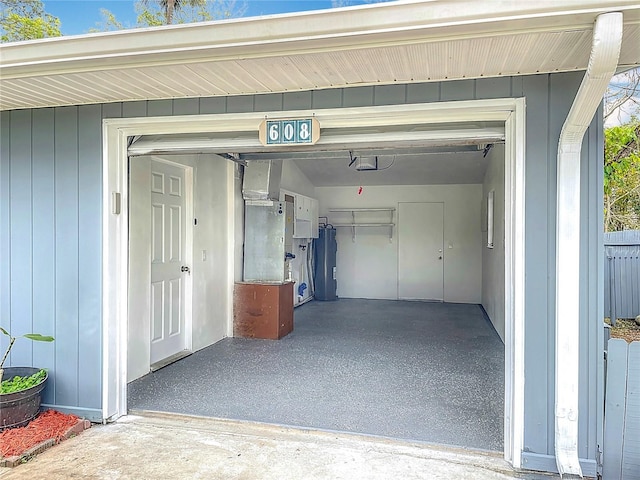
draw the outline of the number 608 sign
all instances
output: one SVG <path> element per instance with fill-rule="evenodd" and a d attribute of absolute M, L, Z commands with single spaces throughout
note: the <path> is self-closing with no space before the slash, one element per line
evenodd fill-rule
<path fill-rule="evenodd" d="M 266 120 L 262 122 L 259 128 L 259 136 L 260 140 L 263 145 L 288 145 L 315 144 L 320 136 L 320 131 L 319 122 L 314 118 L 308 119 L 296 119 Z"/>

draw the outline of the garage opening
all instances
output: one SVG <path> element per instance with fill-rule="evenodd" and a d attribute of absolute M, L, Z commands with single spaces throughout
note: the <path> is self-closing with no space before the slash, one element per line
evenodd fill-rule
<path fill-rule="evenodd" d="M 223 141 L 220 133 L 209 134 L 208 150 L 195 133 L 154 133 L 153 127 L 137 125 L 107 128 L 121 164 L 147 156 L 160 163 L 186 166 L 186 178 L 192 171 L 194 222 L 191 240 L 195 243 L 197 229 L 205 226 L 217 243 L 218 260 L 205 266 L 214 279 L 221 309 L 211 302 L 209 283 L 191 271 L 191 324 L 187 326 L 186 357 L 150 374 L 129 375 L 137 347 L 131 345 L 129 326 L 137 319 L 119 324 L 129 368 L 114 370 L 128 375 L 118 389 L 120 414 L 130 411 L 160 410 L 368 434 L 492 450 L 517 451 L 519 370 L 514 324 L 521 298 L 513 292 L 518 289 L 518 211 L 516 147 L 504 130 L 515 131 L 512 111 L 499 102 L 491 121 L 455 122 L 437 122 L 405 132 L 387 118 L 391 132 L 363 126 L 371 135 L 354 140 L 355 130 L 336 129 L 326 145 L 275 151 L 245 146 L 244 132 Z M 296 282 L 294 331 L 278 341 L 233 338 L 230 295 L 233 283 L 242 279 L 243 214 L 241 164 L 275 159 L 283 161 L 281 200 L 304 198 L 317 202 L 317 228 L 336 226 L 337 252 L 336 259 L 337 301 L 308 301 L 313 289 L 308 260 L 313 250 L 314 224 L 311 220 L 311 235 L 298 235 L 291 245 L 297 256 L 289 265 L 289 277 Z M 361 155 L 376 158 L 377 169 L 353 169 L 353 157 Z M 193 263 L 209 261 L 209 248 L 191 248 Z M 198 214 L 201 203 L 222 206 L 218 217 Z M 215 310 L 221 338 L 211 341 L 211 313 Z M 443 266 L 436 275 L 422 260 L 434 254 L 434 264 Z M 129 282 L 126 295 L 131 299 L 139 285 Z M 199 170 L 215 166 L 209 176 L 199 177 Z M 124 140 L 138 137 L 137 151 Z M 387 219 L 369 218 L 365 215 L 392 215 Z M 206 196 L 217 190 L 220 202 Z M 127 225 L 133 236 L 137 223 Z M 441 242 L 424 242 L 426 235 Z M 133 256 L 122 266 L 137 262 Z M 205 126 L 201 119 L 194 131 Z M 178 155 L 194 157 L 187 162 Z M 132 184 L 129 201 L 135 196 Z M 351 215 L 351 222 L 339 219 Z"/>
<path fill-rule="evenodd" d="M 177 362 L 179 352 L 151 368 L 156 371 L 129 383 L 128 404 L 131 411 L 163 411 L 359 433 L 492 450 L 503 450 L 504 408 L 504 348 L 498 328 L 504 333 L 503 295 L 504 247 L 503 213 L 494 208 L 504 197 L 504 145 L 498 143 L 346 150 L 324 152 L 254 153 L 234 156 L 250 168 L 253 162 L 284 161 L 280 200 L 302 207 L 309 198 L 312 212 L 295 221 L 291 257 L 281 268 L 293 283 L 294 331 L 279 341 L 220 337 L 217 343 Z M 335 230 L 337 244 L 334 301 L 314 301 L 314 241 L 318 230 Z M 194 194 L 210 182 L 206 168 L 220 168 L 223 159 L 216 155 L 189 156 L 184 154 L 131 157 L 132 173 L 143 162 L 156 163 L 156 171 L 170 163 L 196 166 Z M 207 218 L 200 212 L 200 226 L 207 227 Z M 489 234 L 489 207 L 494 221 Z M 132 215 L 131 221 L 139 227 L 142 223 Z M 209 299 L 208 291 L 199 295 Z"/>

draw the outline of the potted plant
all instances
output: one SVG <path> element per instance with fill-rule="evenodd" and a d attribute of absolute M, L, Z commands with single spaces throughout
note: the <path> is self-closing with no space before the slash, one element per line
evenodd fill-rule
<path fill-rule="evenodd" d="M 10 367 L 4 368 L 4 363 L 17 338 L 13 336 L 4 328 L 0 327 L 0 332 L 9 338 L 9 344 L 0 362 L 0 431 L 8 428 L 21 426 L 26 424 L 38 414 L 41 401 L 41 393 L 44 388 L 48 375 L 44 369 L 29 367 Z M 34 341 L 52 342 L 55 338 L 32 333 L 21 336 Z"/>

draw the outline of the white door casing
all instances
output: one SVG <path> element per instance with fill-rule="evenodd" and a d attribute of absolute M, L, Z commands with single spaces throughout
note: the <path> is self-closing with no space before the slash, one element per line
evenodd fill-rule
<path fill-rule="evenodd" d="M 167 302 L 171 300 L 170 296 L 152 289 L 152 256 L 159 256 L 153 244 L 162 245 L 162 241 L 156 242 L 153 235 L 154 210 L 152 202 L 153 189 L 164 189 L 168 194 L 170 186 L 152 185 L 154 176 L 151 170 L 171 169 L 181 177 L 181 208 L 182 212 L 181 255 L 185 265 L 192 265 L 192 226 L 188 219 L 192 218 L 193 192 L 193 168 L 182 164 L 171 162 L 163 157 L 131 157 L 129 168 L 129 277 L 128 305 L 129 317 L 127 336 L 128 351 L 127 360 L 127 383 L 149 373 L 152 364 L 177 352 L 164 354 L 156 348 L 152 351 L 153 324 L 152 320 L 153 296 Z M 179 326 L 182 339 L 178 348 L 174 345 L 173 349 L 178 351 L 191 349 L 192 297 L 193 297 L 192 276 L 183 273 L 181 280 L 181 322 Z M 155 309 L 164 316 L 168 305 L 163 305 L 160 309 Z M 175 344 L 177 339 L 175 335 L 163 332 L 162 336 L 171 337 Z M 161 255 L 171 255 L 163 251 Z M 171 247 L 167 244 L 163 249 Z M 160 224 L 165 223 L 163 218 Z"/>
<path fill-rule="evenodd" d="M 524 422 L 524 252 L 525 120 L 525 98 L 501 98 L 495 99 L 313 110 L 230 114 L 193 115 L 103 120 L 103 340 L 103 416 L 106 421 L 127 414 L 127 329 L 129 314 L 127 307 L 128 284 L 128 198 L 127 139 L 132 136 L 177 133 L 228 132 L 228 138 L 219 137 L 217 144 L 221 151 L 252 152 L 262 148 L 257 139 L 237 140 L 237 132 L 252 132 L 266 115 L 287 118 L 316 116 L 322 128 L 338 130 L 360 125 L 375 126 L 425 124 L 436 128 L 417 132 L 409 138 L 400 131 L 376 138 L 365 135 L 350 139 L 351 147 L 396 144 L 404 141 L 445 143 L 454 139 L 441 124 L 470 121 L 504 122 L 505 156 L 505 440 L 504 458 L 517 468 L 522 466 Z M 342 145 L 343 139 L 338 134 L 320 138 L 319 148 Z M 474 133 L 466 132 L 467 138 L 474 141 L 495 135 L 495 129 L 486 132 L 481 129 Z M 232 288 L 228 288 L 227 296 L 228 333 L 232 327 Z M 227 265 L 228 284 L 232 287 L 235 273 L 235 261 Z M 229 233 L 240 227 L 232 215 L 227 215 Z M 238 254 L 232 237 L 226 252 L 231 258 Z M 229 203 L 229 212 L 235 211 L 236 195 Z M 229 185 L 233 184 L 232 170 L 227 171 Z"/>
<path fill-rule="evenodd" d="M 414 202 L 408 203 L 400 202 L 399 206 L 398 225 L 398 298 L 405 300 L 422 300 L 443 301 L 444 293 L 444 260 L 443 256 L 444 218 L 444 204 L 439 202 Z"/>
<path fill-rule="evenodd" d="M 151 238 L 150 339 L 150 361 L 152 365 L 186 349 L 185 324 L 185 277 L 190 273 L 184 270 L 190 268 L 186 263 L 186 209 L 185 172 L 183 167 L 152 160 L 150 184 L 151 194 Z"/>

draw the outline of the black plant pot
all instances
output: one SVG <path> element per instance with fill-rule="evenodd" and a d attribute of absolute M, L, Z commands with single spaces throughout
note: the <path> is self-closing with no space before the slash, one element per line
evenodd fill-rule
<path fill-rule="evenodd" d="M 0 394 L 0 431 L 5 429 L 23 426 L 33 419 L 39 413 L 41 401 L 41 393 L 45 387 L 48 375 L 38 384 L 28 389 L 12 393 L 4 394 Z M 16 376 L 27 377 L 37 373 L 41 369 L 30 367 L 5 367 L 3 375 L 3 380 L 9 380 Z"/>

